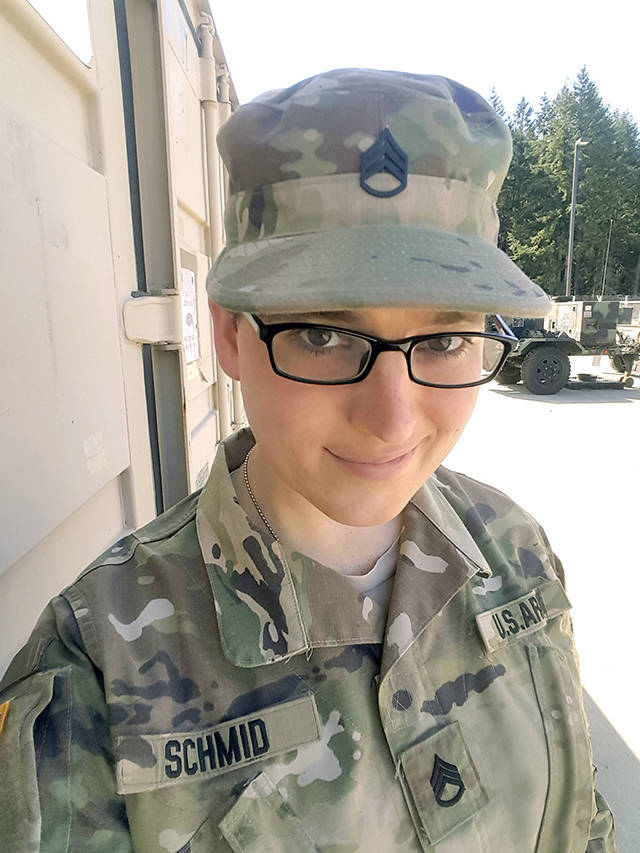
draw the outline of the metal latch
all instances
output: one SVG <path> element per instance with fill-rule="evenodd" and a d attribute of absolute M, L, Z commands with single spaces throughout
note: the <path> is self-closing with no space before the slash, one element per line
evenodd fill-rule
<path fill-rule="evenodd" d="M 182 315 L 181 297 L 178 291 L 171 290 L 164 292 L 149 294 L 138 291 L 132 293 L 130 298 L 123 305 L 123 319 L 125 337 L 132 342 L 154 344 L 180 344 L 183 340 Z"/>

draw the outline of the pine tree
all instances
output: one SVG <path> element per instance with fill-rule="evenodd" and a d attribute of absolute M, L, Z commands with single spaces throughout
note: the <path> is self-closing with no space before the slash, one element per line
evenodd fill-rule
<path fill-rule="evenodd" d="M 495 87 L 492 87 L 491 93 L 489 99 L 491 104 L 497 113 L 500 117 L 505 118 L 506 116 L 506 111 L 502 101 L 499 96 L 497 92 Z"/>
<path fill-rule="evenodd" d="M 621 294 L 640 291 L 640 133 L 629 115 L 612 112 L 604 103 L 586 68 L 581 68 L 572 87 L 564 85 L 552 101 L 544 94 L 536 113 L 523 97 L 508 121 L 513 135 L 513 162 L 498 202 L 501 218 L 499 244 L 526 272 L 552 294 L 564 294 L 573 172 L 574 147 L 577 139 L 588 140 L 588 145 L 579 147 L 578 190 L 574 244 L 573 292 L 582 296 L 601 293 L 607 243 L 611 226 L 611 242 L 606 268 L 605 292 Z M 503 106 L 494 88 L 491 103 Z"/>

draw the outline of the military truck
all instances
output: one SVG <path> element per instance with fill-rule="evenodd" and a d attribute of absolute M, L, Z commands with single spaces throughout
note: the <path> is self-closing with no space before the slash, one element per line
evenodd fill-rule
<path fill-rule="evenodd" d="M 624 374 L 635 374 L 640 375 L 640 300 L 632 300 L 627 297 L 624 302 L 620 302 L 619 313 L 619 321 L 617 325 L 617 341 L 616 346 L 609 349 L 608 354 L 611 365 L 617 372 Z"/>
<path fill-rule="evenodd" d="M 515 384 L 521 380 L 531 393 L 542 395 L 554 394 L 566 386 L 571 373 L 570 355 L 597 355 L 608 354 L 614 369 L 618 365 L 622 367 L 623 379 L 628 376 L 628 357 L 629 343 L 621 341 L 618 326 L 620 315 L 620 300 L 581 299 L 558 297 L 551 312 L 544 319 L 505 318 L 519 341 L 496 378 L 498 384 L 509 385 Z M 635 351 L 636 344 L 631 344 L 631 350 Z"/>

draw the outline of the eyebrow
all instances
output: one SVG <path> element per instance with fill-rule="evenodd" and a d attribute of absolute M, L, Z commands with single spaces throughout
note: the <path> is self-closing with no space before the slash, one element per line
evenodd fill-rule
<path fill-rule="evenodd" d="M 442 324 L 464 322 L 476 322 L 478 315 L 484 312 L 471 313 L 469 312 L 451 311 L 445 311 L 436 314 L 432 321 L 435 324 Z"/>
<path fill-rule="evenodd" d="M 326 310 L 328 311 L 297 312 L 289 312 L 280 314 L 276 313 L 267 313 L 260 315 L 266 322 L 313 322 L 320 319 L 326 323 L 335 320 L 346 322 L 353 322 L 355 318 L 353 312 L 348 310 L 342 311 Z"/>
<path fill-rule="evenodd" d="M 281 322 L 308 322 L 323 321 L 328 324 L 332 321 L 352 322 L 356 319 L 352 310 L 341 311 L 337 310 L 318 311 L 304 312 L 271 313 L 262 315 L 265 321 L 274 323 Z M 444 325 L 456 323 L 477 321 L 478 313 L 454 311 L 441 311 L 423 325 Z"/>

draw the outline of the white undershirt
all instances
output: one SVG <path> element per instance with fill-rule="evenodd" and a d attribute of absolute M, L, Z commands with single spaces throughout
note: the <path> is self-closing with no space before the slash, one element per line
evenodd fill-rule
<path fill-rule="evenodd" d="M 344 575 L 363 597 L 366 595 L 374 600 L 386 610 L 390 597 L 398 554 L 399 537 L 392 544 L 378 559 L 374 565 L 367 573 L 359 575 Z"/>

